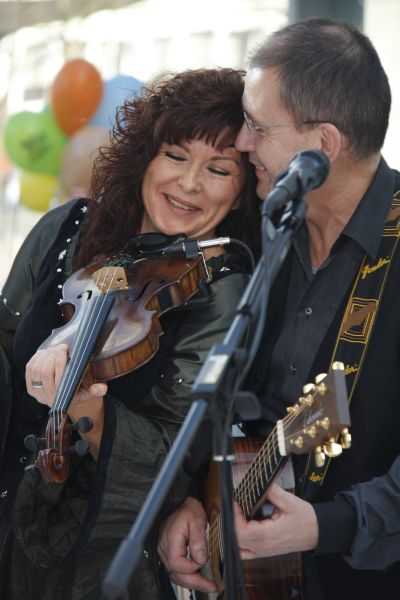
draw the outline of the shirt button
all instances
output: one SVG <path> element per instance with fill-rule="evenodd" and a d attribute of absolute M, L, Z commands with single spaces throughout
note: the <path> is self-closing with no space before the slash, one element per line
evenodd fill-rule
<path fill-rule="evenodd" d="M 297 371 L 296 366 L 293 364 L 291 364 L 290 367 L 290 373 L 293 375 L 295 375 Z"/>
<path fill-rule="evenodd" d="M 313 312 L 311 307 L 306 307 L 304 311 L 305 315 L 308 317 L 310 317 L 312 315 L 312 311 Z"/>
<path fill-rule="evenodd" d="M 7 497 L 8 495 L 8 490 L 4 490 L 0 492 L 0 498 L 3 499 Z"/>

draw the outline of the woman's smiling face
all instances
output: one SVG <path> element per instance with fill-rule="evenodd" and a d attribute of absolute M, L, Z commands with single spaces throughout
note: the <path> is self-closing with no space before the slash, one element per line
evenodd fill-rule
<path fill-rule="evenodd" d="M 162 144 L 158 153 L 148 166 L 143 180 L 142 191 L 144 210 L 141 233 L 157 231 L 169 235 L 183 233 L 192 238 L 203 239 L 214 237 L 216 228 L 229 212 L 237 203 L 245 181 L 245 169 L 240 152 L 231 145 L 221 149 L 202 140 L 193 140 L 176 144 Z"/>

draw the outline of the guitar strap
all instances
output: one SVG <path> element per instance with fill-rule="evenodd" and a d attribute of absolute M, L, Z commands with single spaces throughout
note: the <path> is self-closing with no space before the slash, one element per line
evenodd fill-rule
<path fill-rule="evenodd" d="M 365 255 L 355 280 L 342 320 L 330 362 L 330 367 L 334 361 L 344 362 L 349 404 L 351 403 L 354 391 L 360 376 L 369 343 L 380 305 L 393 256 L 396 251 L 400 235 L 400 190 L 394 194 L 391 206 L 386 219 L 375 264 L 369 264 L 366 254 Z M 305 471 L 303 492 L 306 498 L 312 498 L 314 493 L 323 483 L 332 459 L 327 460 L 324 466 L 320 467 L 315 466 L 314 453 L 309 453 Z"/>

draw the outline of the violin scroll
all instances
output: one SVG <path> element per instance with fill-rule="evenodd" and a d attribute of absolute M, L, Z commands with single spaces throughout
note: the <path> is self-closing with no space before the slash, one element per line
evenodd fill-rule
<path fill-rule="evenodd" d="M 36 455 L 35 466 L 38 467 L 43 479 L 48 482 L 53 482 L 62 483 L 67 479 L 69 472 L 69 459 L 70 455 L 75 454 L 79 456 L 83 456 L 89 452 L 89 445 L 88 441 L 81 438 L 72 443 L 72 433 L 75 431 L 82 433 L 86 433 L 92 429 L 93 423 L 89 417 L 81 417 L 76 423 L 72 423 L 67 415 L 61 416 L 55 413 L 50 418 L 47 425 L 45 437 L 41 437 L 31 434 L 25 437 L 24 444 L 28 451 Z"/>

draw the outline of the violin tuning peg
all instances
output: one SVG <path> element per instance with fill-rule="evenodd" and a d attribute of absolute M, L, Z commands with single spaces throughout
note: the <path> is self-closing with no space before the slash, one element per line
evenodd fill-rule
<path fill-rule="evenodd" d="M 81 417 L 79 420 L 72 425 L 72 429 L 81 433 L 86 433 L 90 431 L 93 427 L 93 422 L 91 418 L 87 417 Z"/>
<path fill-rule="evenodd" d="M 81 439 L 76 442 L 75 443 L 73 447 L 76 454 L 81 457 L 87 454 L 89 450 L 89 443 L 85 440 Z"/>
<path fill-rule="evenodd" d="M 39 449 L 38 437 L 33 434 L 30 434 L 24 437 L 24 445 L 27 450 L 32 453 L 37 453 Z"/>
<path fill-rule="evenodd" d="M 86 440 L 80 439 L 67 449 L 66 454 L 73 455 L 71 454 L 76 454 L 79 456 L 83 457 L 89 450 L 89 444 Z"/>
<path fill-rule="evenodd" d="M 46 447 L 46 442 L 45 438 L 42 438 L 33 434 L 30 434 L 24 437 L 24 445 L 27 450 L 32 453 L 36 454 L 42 449 Z"/>

